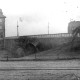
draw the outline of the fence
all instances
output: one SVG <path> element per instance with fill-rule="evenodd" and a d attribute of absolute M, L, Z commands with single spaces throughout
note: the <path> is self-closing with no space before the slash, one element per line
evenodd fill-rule
<path fill-rule="evenodd" d="M 65 33 L 62 33 L 58 34 L 48 34 L 36 35 L 31 35 L 31 37 L 42 38 L 48 38 L 61 37 L 71 37 L 73 35 L 71 34 Z"/>

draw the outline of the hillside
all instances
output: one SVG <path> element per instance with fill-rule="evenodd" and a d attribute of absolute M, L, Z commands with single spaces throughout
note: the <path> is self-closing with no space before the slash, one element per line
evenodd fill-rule
<path fill-rule="evenodd" d="M 80 59 L 80 51 L 74 52 L 76 51 L 71 51 L 73 52 L 69 51 L 70 47 L 70 45 L 62 45 L 64 46 L 60 46 L 55 49 L 51 49 L 46 51 L 40 52 L 38 52 L 38 53 L 27 56 L 19 58 L 10 58 L 10 60 L 67 60 L 76 59 Z M 35 54 L 36 56 L 36 57 L 35 59 Z"/>
<path fill-rule="evenodd" d="M 34 54 L 30 54 L 31 55 L 25 56 L 25 57 L 20 57 L 20 58 L 13 58 L 11 57 L 11 53 L 8 52 L 8 51 L 5 50 L 5 51 L 0 51 L 0 60 L 6 60 L 7 59 L 7 55 L 9 57 L 9 60 L 35 60 L 36 58 L 37 60 L 58 60 L 58 59 L 60 60 L 60 59 L 63 60 L 63 59 L 80 59 L 80 47 L 79 48 L 80 44 L 79 43 L 80 43 L 80 38 L 76 39 L 75 42 L 74 42 L 73 47 L 75 47 L 73 50 L 73 51 L 70 51 L 71 48 L 71 43 L 69 42 L 68 43 L 65 43 L 61 45 L 58 45 L 59 46 L 53 47 L 52 49 L 46 50 L 46 51 L 38 52 Z M 76 46 L 76 47 L 75 46 Z M 75 50 L 76 49 L 76 50 Z M 36 56 L 36 57 L 35 57 Z"/>
<path fill-rule="evenodd" d="M 56 59 L 61 59 L 62 60 L 62 59 L 80 59 L 80 50 L 79 50 L 79 43 L 80 41 L 77 40 L 77 42 L 75 41 L 74 45 L 73 45 L 73 50 L 71 51 L 71 43 L 64 44 L 59 46 L 54 49 L 50 49 L 51 50 L 43 51 L 43 52 L 36 53 L 36 59 L 41 59 L 41 60 L 56 60 Z M 35 58 L 35 54 L 31 55 L 29 57 L 34 57 Z M 77 48 L 77 50 L 75 50 Z M 78 47 L 78 48 L 77 47 Z"/>

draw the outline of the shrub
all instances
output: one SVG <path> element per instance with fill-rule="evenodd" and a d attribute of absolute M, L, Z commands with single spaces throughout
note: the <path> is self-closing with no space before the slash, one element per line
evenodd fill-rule
<path fill-rule="evenodd" d="M 35 47 L 37 47 L 39 51 L 44 51 L 52 48 L 51 44 L 46 44 L 39 42 L 37 46 Z"/>
<path fill-rule="evenodd" d="M 23 49 L 19 47 L 19 48 L 16 49 L 16 56 L 19 57 L 23 57 L 24 55 L 25 54 Z"/>
<path fill-rule="evenodd" d="M 70 51 L 80 51 L 80 40 L 76 39 L 74 42 L 73 46 L 72 46 Z"/>
<path fill-rule="evenodd" d="M 34 45 L 38 40 L 39 39 L 29 37 L 27 36 L 22 36 L 20 37 L 16 40 L 18 44 L 17 45 L 24 50 L 26 56 L 27 55 L 37 52 L 36 51 L 36 46 Z"/>

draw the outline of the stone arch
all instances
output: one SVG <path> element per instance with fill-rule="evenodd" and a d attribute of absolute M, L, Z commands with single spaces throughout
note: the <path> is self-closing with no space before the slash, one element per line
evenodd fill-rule
<path fill-rule="evenodd" d="M 26 46 L 26 49 L 34 53 L 38 51 L 37 50 L 36 45 L 32 43 L 28 43 Z"/>

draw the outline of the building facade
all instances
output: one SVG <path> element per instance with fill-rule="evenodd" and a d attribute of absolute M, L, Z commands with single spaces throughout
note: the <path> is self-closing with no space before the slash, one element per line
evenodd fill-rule
<path fill-rule="evenodd" d="M 3 14 L 2 10 L 0 8 L 0 38 L 4 38 L 5 36 L 5 18 L 6 18 Z"/>
<path fill-rule="evenodd" d="M 0 48 L 3 47 L 4 47 L 5 41 L 5 18 L 6 18 L 3 14 L 2 9 L 0 9 Z"/>

